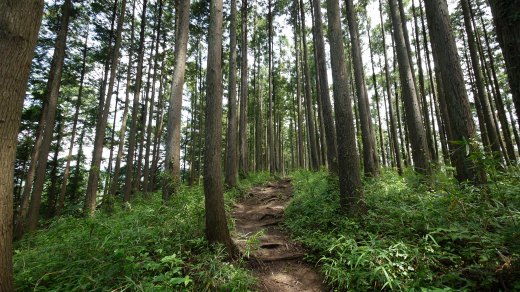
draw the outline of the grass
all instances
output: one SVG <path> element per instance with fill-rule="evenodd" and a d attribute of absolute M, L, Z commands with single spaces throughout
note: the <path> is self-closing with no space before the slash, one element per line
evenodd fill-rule
<path fill-rule="evenodd" d="M 209 247 L 204 237 L 204 195 L 201 187 L 182 187 L 180 192 L 166 205 L 162 203 L 160 193 L 156 193 L 149 199 L 138 198 L 132 202 L 130 208 L 118 209 L 111 215 L 99 212 L 92 218 L 63 217 L 50 222 L 48 227 L 27 236 L 15 244 L 14 265 L 16 286 L 19 291 L 31 290 L 36 291 L 170 291 L 174 290 L 193 291 L 214 290 L 237 291 L 246 291 L 252 289 L 255 280 L 247 269 L 242 266 L 241 262 L 229 262 L 223 247 Z M 226 208 L 230 211 L 233 202 L 252 186 L 268 181 L 272 177 L 267 173 L 255 173 L 240 182 L 239 187 L 225 193 Z"/>
<path fill-rule="evenodd" d="M 486 197 L 477 189 L 467 186 L 461 186 L 443 174 L 437 173 L 431 179 L 431 188 L 426 188 L 419 178 L 410 173 L 401 178 L 394 172 L 383 172 L 380 178 L 368 179 L 364 182 L 366 203 L 369 212 L 361 218 L 349 218 L 339 212 L 339 196 L 337 179 L 324 172 L 298 171 L 292 174 L 296 197 L 286 210 L 286 225 L 296 238 L 311 250 L 308 260 L 316 263 L 330 286 L 340 290 L 405 290 L 409 291 L 424 290 L 519 290 L 520 284 L 520 171 L 494 175 L 493 182 L 489 184 L 491 192 Z"/>

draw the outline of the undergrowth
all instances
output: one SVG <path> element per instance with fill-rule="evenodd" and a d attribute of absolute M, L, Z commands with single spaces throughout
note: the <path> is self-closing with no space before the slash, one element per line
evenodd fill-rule
<path fill-rule="evenodd" d="M 14 263 L 16 287 L 21 291 L 166 291 L 201 291 L 205 290 L 246 291 L 252 289 L 255 280 L 248 270 L 242 267 L 241 262 L 229 262 L 224 247 L 209 247 L 204 237 L 204 196 L 202 187 L 183 187 L 168 204 L 163 204 L 160 193 L 156 193 L 149 199 L 137 198 L 124 210 L 119 207 L 112 215 L 99 212 L 91 218 L 62 217 L 49 223 L 47 228 L 28 235 L 22 240 L 15 243 Z M 255 173 L 241 181 L 238 188 L 226 192 L 225 196 L 227 208 L 230 209 L 233 202 L 252 186 L 271 180 L 269 173 Z"/>
<path fill-rule="evenodd" d="M 443 174 L 437 173 L 432 177 L 429 188 L 410 172 L 401 178 L 395 172 L 385 172 L 378 178 L 364 181 L 365 199 L 368 209 L 367 214 L 359 218 L 350 218 L 339 211 L 339 195 L 337 179 L 324 172 L 299 171 L 292 174 L 295 191 L 295 198 L 286 211 L 286 225 L 293 235 L 311 251 L 308 260 L 317 263 L 330 286 L 339 290 L 360 291 L 377 289 L 414 291 L 427 289 L 454 290 L 520 290 L 520 172 L 516 171 L 495 175 L 493 182 L 489 184 L 490 194 L 485 196 L 478 190 L 469 186 L 461 186 Z"/>

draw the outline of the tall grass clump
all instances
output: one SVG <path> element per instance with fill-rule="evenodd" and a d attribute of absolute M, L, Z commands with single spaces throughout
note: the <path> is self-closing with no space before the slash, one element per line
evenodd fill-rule
<path fill-rule="evenodd" d="M 124 208 L 118 207 L 111 215 L 100 211 L 90 218 L 63 217 L 49 222 L 47 227 L 25 237 L 15 244 L 14 264 L 16 287 L 21 291 L 166 291 L 178 290 L 191 291 L 244 291 L 252 289 L 255 281 L 250 272 L 243 268 L 241 262 L 230 262 L 223 247 L 209 247 L 204 237 L 204 196 L 202 187 L 183 187 L 167 204 L 163 204 L 160 193 L 155 193 L 149 199 L 138 198 Z M 237 189 L 228 191 L 225 196 L 227 208 L 249 187 L 270 180 L 268 173 L 253 173 L 242 181 Z"/>
<path fill-rule="evenodd" d="M 520 208 L 520 172 L 514 171 L 502 174 L 491 183 L 487 194 L 471 186 L 462 186 L 441 173 L 437 173 L 430 178 L 429 184 L 424 184 L 424 180 L 407 171 L 403 178 L 390 171 L 383 172 L 380 178 L 366 179 L 364 183 L 367 214 L 358 218 L 350 218 L 340 212 L 337 179 L 324 172 L 299 171 L 292 174 L 296 197 L 286 210 L 286 225 L 296 238 L 311 250 L 308 259 L 318 264 L 329 285 L 340 290 L 370 290 L 375 289 L 404 290 L 438 289 L 453 290 L 510 290 L 520 289 Z"/>

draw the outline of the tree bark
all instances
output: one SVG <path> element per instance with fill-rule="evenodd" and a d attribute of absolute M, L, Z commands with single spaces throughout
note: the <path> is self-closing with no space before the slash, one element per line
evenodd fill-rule
<path fill-rule="evenodd" d="M 237 147 L 237 103 L 236 80 L 236 62 L 237 54 L 236 43 L 237 39 L 236 26 L 236 16 L 237 12 L 236 5 L 236 0 L 231 0 L 230 31 L 230 50 L 229 73 L 229 82 L 228 113 L 227 138 L 225 169 L 225 182 L 228 187 L 232 188 L 237 186 L 238 172 L 238 164 L 237 160 L 238 156 Z"/>
<path fill-rule="evenodd" d="M 14 164 L 16 156 L 16 147 L 25 93 L 32 59 L 42 18 L 44 1 L 1 1 L 0 6 L 0 20 L 3 32 L 0 36 L 0 93 L 2 104 L 0 111 L 0 170 L 0 220 L 0 291 L 14 291 L 12 262 L 13 202 L 13 186 Z"/>
<path fill-rule="evenodd" d="M 353 122 L 351 103 L 350 90 L 347 77 L 349 74 L 345 63 L 343 39 L 341 27 L 340 14 L 340 10 L 338 0 L 327 0 L 327 10 L 333 83 L 334 100 L 336 116 L 338 145 L 338 152 L 340 196 L 340 206 L 350 214 L 356 214 L 364 212 L 364 206 L 362 202 L 363 193 L 359 163 L 359 158 L 356 146 L 355 128 Z"/>
<path fill-rule="evenodd" d="M 66 51 L 66 44 L 69 27 L 69 20 L 73 8 L 71 0 L 65 0 L 62 9 L 62 13 L 60 27 L 56 40 L 46 91 L 45 103 L 44 120 L 40 126 L 44 127 L 43 132 L 43 138 L 41 146 L 39 150 L 40 152 L 36 168 L 34 187 L 31 197 L 27 222 L 27 231 L 34 231 L 38 223 L 40 212 L 40 208 L 46 173 L 48 158 L 49 153 L 54 131 L 54 127 L 62 73 Z"/>
<path fill-rule="evenodd" d="M 376 142 L 370 111 L 370 105 L 365 82 L 365 78 L 359 34 L 353 0 L 346 0 L 346 12 L 350 34 L 351 46 L 351 50 L 354 72 L 356 91 L 359 107 L 360 123 L 362 135 L 364 170 L 365 175 L 370 176 L 379 176 L 379 165 L 377 153 Z"/>
<path fill-rule="evenodd" d="M 489 2 L 493 16 L 498 41 L 502 50 L 507 71 L 508 79 L 517 115 L 517 118 L 520 122 L 520 69 L 520 39 L 520 18 L 518 14 L 520 10 L 520 4 L 518 0 L 489 0 Z"/>
<path fill-rule="evenodd" d="M 399 65 L 399 71 L 405 110 L 406 124 L 409 130 L 412 150 L 412 155 L 414 163 L 414 167 L 417 172 L 428 175 L 431 174 L 430 157 L 428 149 L 424 127 L 421 117 L 420 111 L 414 84 L 414 79 L 406 45 L 401 24 L 401 17 L 398 10 L 396 0 L 389 0 L 391 15 L 392 13 L 392 22 L 394 30 L 394 37 L 396 44 L 397 58 Z"/>
<path fill-rule="evenodd" d="M 206 99 L 207 101 L 205 113 L 206 119 L 205 123 L 206 133 L 205 138 L 206 142 L 204 152 L 204 182 L 206 225 L 206 238 L 211 243 L 220 243 L 225 245 L 229 253 L 233 256 L 236 248 L 232 242 L 227 224 L 224 202 L 221 163 L 221 139 L 222 117 L 222 73 L 221 69 L 222 41 L 223 5 L 221 0 L 211 0 L 210 5 L 210 19 L 208 39 L 207 79 L 207 84 Z"/>
<path fill-rule="evenodd" d="M 167 175 L 167 179 L 164 184 L 163 189 L 163 200 L 168 201 L 171 196 L 177 192 L 180 185 L 180 144 L 181 124 L 182 102 L 182 97 L 184 82 L 188 39 L 189 31 L 189 18 L 190 0 L 179 1 L 177 13 L 178 17 L 176 42 L 175 47 L 174 70 L 170 94 L 168 118 L 167 133 L 165 171 Z"/>
<path fill-rule="evenodd" d="M 240 109 L 239 143 L 240 150 L 239 153 L 239 167 L 241 175 L 246 175 L 248 172 L 248 143 L 247 136 L 248 114 L 248 57 L 247 59 L 248 51 L 247 28 L 247 0 L 242 0 L 241 15 L 242 22 L 241 37 L 241 74 Z"/>
<path fill-rule="evenodd" d="M 334 116 L 331 105 L 327 73 L 324 38 L 322 24 L 322 15 L 321 11 L 320 0 L 313 0 L 314 14 L 314 31 L 316 35 L 315 39 L 316 43 L 316 62 L 320 85 L 320 90 L 318 96 L 321 102 L 322 115 L 323 115 L 325 127 L 325 135 L 327 150 L 327 159 L 329 170 L 334 173 L 338 173 L 337 149 L 336 136 L 336 132 L 334 120 Z"/>
<path fill-rule="evenodd" d="M 433 55 L 436 66 L 440 71 L 443 95 L 446 104 L 441 106 L 442 111 L 442 106 L 446 106 L 449 119 L 449 124 L 450 129 L 448 136 L 450 142 L 450 150 L 452 154 L 452 162 L 457 171 L 456 178 L 460 181 L 470 181 L 476 184 L 482 183 L 485 179 L 480 170 L 466 153 L 467 146 L 471 152 L 478 150 L 471 141 L 475 136 L 475 129 L 470 109 L 462 71 L 453 34 L 449 24 L 449 17 L 447 4 L 445 0 L 437 0 L 433 1 L 425 1 L 426 15 L 431 38 Z M 466 145 L 456 144 L 457 141 L 461 142 L 465 141 Z"/>

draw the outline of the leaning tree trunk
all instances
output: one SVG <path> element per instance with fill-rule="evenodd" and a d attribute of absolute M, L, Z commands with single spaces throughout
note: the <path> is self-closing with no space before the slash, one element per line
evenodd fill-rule
<path fill-rule="evenodd" d="M 231 239 L 227 223 L 224 202 L 221 163 L 221 139 L 222 117 L 222 66 L 221 68 L 222 42 L 223 4 L 222 0 L 211 0 L 208 45 L 207 74 L 206 78 L 207 82 L 206 95 L 207 100 L 205 113 L 206 117 L 205 125 L 206 133 L 205 137 L 204 162 L 204 174 L 203 178 L 204 182 L 206 230 L 206 237 L 209 243 L 219 243 L 224 244 L 231 255 L 235 255 L 235 247 Z"/>
<path fill-rule="evenodd" d="M 2 101 L 2 106 L 0 110 L 0 170 L 0 220 L 0 291 L 14 291 L 12 263 L 12 253 L 13 184 L 14 166 L 16 155 L 16 145 L 24 99 L 31 63 L 43 12 L 44 1 L 1 1 L 0 6 L 0 20 L 3 32 L 0 36 L 0 94 Z"/>
<path fill-rule="evenodd" d="M 449 23 L 449 15 L 446 0 L 433 0 L 424 2 L 432 46 L 434 61 L 440 73 L 442 88 L 442 97 L 444 101 L 440 99 L 441 109 L 445 105 L 449 120 L 447 124 L 450 128 L 448 134 L 452 162 L 457 171 L 456 178 L 460 181 L 470 181 L 476 184 L 479 184 L 485 181 L 485 177 L 469 155 L 466 155 L 466 145 L 456 144 L 465 140 L 471 152 L 477 151 L 476 145 L 471 141 L 475 136 L 475 129 L 464 82 L 462 70 L 458 55 L 454 36 Z"/>
<path fill-rule="evenodd" d="M 370 111 L 370 107 L 365 80 L 361 48 L 357 23 L 353 0 L 346 0 L 346 10 L 351 42 L 351 50 L 354 72 L 356 91 L 359 106 L 360 126 L 361 126 L 363 150 L 363 164 L 365 175 L 370 176 L 377 176 L 379 173 L 379 166 L 374 131 Z"/>
<path fill-rule="evenodd" d="M 166 152 L 165 171 L 167 175 L 167 179 L 164 183 L 163 190 L 163 200 L 169 200 L 171 196 L 177 192 L 180 185 L 180 145 L 181 123 L 182 97 L 182 93 L 183 89 L 186 63 L 187 48 L 189 29 L 189 18 L 190 0 L 185 0 L 178 3 L 177 10 L 178 20 L 175 48 L 174 69 L 170 95 L 167 131 Z"/>
<path fill-rule="evenodd" d="M 469 8 L 469 4 L 467 0 L 461 0 L 461 4 L 463 13 L 465 28 L 467 36 L 470 58 L 475 80 L 477 98 L 479 99 L 485 123 L 487 133 L 491 149 L 497 158 L 501 157 L 501 149 L 498 134 L 496 130 L 493 114 L 485 87 L 483 73 L 480 66 L 477 46 L 475 36 L 472 25 Z"/>
<path fill-rule="evenodd" d="M 236 0 L 231 0 L 230 39 L 230 57 L 229 66 L 228 113 L 227 139 L 225 169 L 225 182 L 228 187 L 236 187 L 237 185 L 238 170 L 237 155 L 237 104 L 236 81 L 236 60 L 237 56 L 236 43 L 237 38 L 236 31 L 236 16 L 237 12 L 236 5 Z"/>
<path fill-rule="evenodd" d="M 338 141 L 338 168 L 340 191 L 340 201 L 341 207 L 351 214 L 356 214 L 364 211 L 364 207 L 362 202 L 363 194 L 358 153 L 356 147 L 356 139 L 351 106 L 351 93 L 347 78 L 350 75 L 346 69 L 344 53 L 344 48 L 340 17 L 340 10 L 338 0 L 327 0 L 327 10 L 329 34 L 333 82 L 334 99 L 337 127 L 336 129 Z"/>
<path fill-rule="evenodd" d="M 41 201 L 45 180 L 49 152 L 53 136 L 58 97 L 61 84 L 61 80 L 66 50 L 66 43 L 69 27 L 69 20 L 73 8 L 71 0 L 66 0 L 62 7 L 62 14 L 60 28 L 57 37 L 46 90 L 45 105 L 47 109 L 43 124 L 39 127 L 44 127 L 43 132 L 43 138 L 36 170 L 33 193 L 32 193 L 27 222 L 27 231 L 34 231 L 38 224 Z"/>
<path fill-rule="evenodd" d="M 396 0 L 389 0 L 392 22 L 394 30 L 394 35 L 396 46 L 397 58 L 399 66 L 399 71 L 402 90 L 402 94 L 404 102 L 406 123 L 409 131 L 412 150 L 412 155 L 414 163 L 414 168 L 420 173 L 427 175 L 431 173 L 430 158 L 427 144 L 426 135 L 422 120 L 414 84 L 414 79 L 409 57 L 401 24 L 401 17 L 398 10 Z"/>
<path fill-rule="evenodd" d="M 96 124 L 96 131 L 94 143 L 94 147 L 92 160 L 86 192 L 85 211 L 91 214 L 95 211 L 99 180 L 100 171 L 104 141 L 109 112 L 111 103 L 112 93 L 113 92 L 117 69 L 119 64 L 121 41 L 121 37 L 124 21 L 124 17 L 126 10 L 126 0 L 122 0 L 121 7 L 121 13 L 117 21 L 116 36 L 114 47 L 112 53 L 110 72 L 110 77 L 106 96 L 103 106 L 97 110 L 102 112 L 100 118 Z"/>

